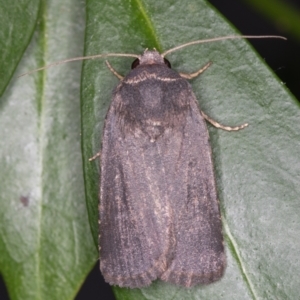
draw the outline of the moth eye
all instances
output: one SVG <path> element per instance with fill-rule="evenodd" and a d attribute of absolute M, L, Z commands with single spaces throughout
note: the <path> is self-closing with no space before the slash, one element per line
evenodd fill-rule
<path fill-rule="evenodd" d="M 168 60 L 164 58 L 164 63 L 170 68 L 171 68 L 171 64 Z"/>
<path fill-rule="evenodd" d="M 140 63 L 138 58 L 136 59 L 132 62 L 131 69 L 133 69 L 137 67 Z"/>

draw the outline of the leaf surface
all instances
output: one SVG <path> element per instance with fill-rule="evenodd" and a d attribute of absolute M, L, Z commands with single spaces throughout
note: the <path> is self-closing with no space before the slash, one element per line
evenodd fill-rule
<path fill-rule="evenodd" d="M 85 201 L 80 140 L 80 79 L 81 63 L 66 65 L 12 80 L 1 99 L 0 114 L 0 221 L 0 269 L 11 299 L 72 299 L 76 294 L 87 274 L 97 259 L 97 252 L 91 236 Z M 34 37 L 16 71 L 17 75 L 57 60 L 82 55 L 85 23 L 85 12 L 81 1 L 49 1 L 42 4 Z"/>
<path fill-rule="evenodd" d="M 11 77 L 27 46 L 34 31 L 37 19 L 40 4 L 40 0 L 34 0 L 30 1 L 26 0 L 12 0 L 10 1 L 0 0 L 0 47 L 1 51 L 0 60 L 0 96 L 2 95 Z"/>

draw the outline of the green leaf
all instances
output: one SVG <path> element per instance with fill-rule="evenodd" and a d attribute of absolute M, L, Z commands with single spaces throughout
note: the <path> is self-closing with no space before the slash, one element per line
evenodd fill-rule
<path fill-rule="evenodd" d="M 238 132 L 226 132 L 209 126 L 219 194 L 222 209 L 228 264 L 224 278 L 215 284 L 187 289 L 173 286 L 159 281 L 146 288 L 139 290 L 113 288 L 118 299 L 296 299 L 300 291 L 298 280 L 300 265 L 298 257 L 300 242 L 300 224 L 299 220 L 300 210 L 298 203 L 300 172 L 299 155 L 300 126 L 298 121 L 300 117 L 299 105 L 251 48 L 245 40 L 229 40 L 184 48 L 168 56 L 174 69 L 184 72 L 194 72 L 210 60 L 214 64 L 198 78 L 191 81 L 202 110 L 215 119 L 227 125 L 237 125 L 247 122 L 250 127 Z M 155 48 L 162 51 L 192 40 L 229 35 L 238 33 L 204 1 L 110 1 L 102 2 L 91 0 L 87 2 L 87 20 L 86 55 L 115 52 L 141 54 L 145 48 Z M 100 150 L 103 121 L 111 99 L 111 92 L 118 81 L 101 61 L 87 61 L 84 65 L 82 93 L 83 129 L 83 142 L 87 198 L 94 239 L 97 239 L 97 213 L 95 209 L 97 202 L 98 187 L 96 183 L 99 170 L 98 163 L 88 164 L 86 160 Z M 126 58 L 109 58 L 110 63 L 122 75 L 128 73 L 132 59 Z"/>
<path fill-rule="evenodd" d="M 79 101 L 80 64 L 67 64 L 12 81 L 0 101 L 0 269 L 8 288 L 11 299 L 72 299 L 97 258 L 97 218 L 99 163 L 87 161 L 100 150 L 103 121 L 111 99 L 112 90 L 118 81 L 101 60 L 86 61 L 83 74 L 81 107 Z M 224 278 L 212 285 L 185 289 L 158 281 L 147 288 L 134 290 L 113 288 L 118 299 L 297 299 L 300 291 L 298 280 L 300 265 L 298 258 L 300 228 L 298 199 L 300 174 L 299 155 L 300 126 L 298 121 L 300 116 L 299 105 L 243 39 L 192 46 L 167 56 L 175 70 L 186 72 L 193 72 L 210 60 L 214 63 L 205 73 L 191 82 L 202 110 L 215 119 L 229 126 L 249 122 L 249 127 L 239 132 L 225 132 L 209 126 L 224 227 L 228 265 Z M 204 1 L 98 1 L 86 2 L 87 19 L 85 49 L 86 54 L 117 52 L 141 54 L 146 47 L 162 51 L 192 40 L 228 35 L 237 32 Z M 34 38 L 16 71 L 16 75 L 57 60 L 82 55 L 85 14 L 82 2 L 67 0 L 52 0 L 43 4 Z M 131 58 L 110 58 L 111 65 L 121 74 L 129 73 Z M 83 160 L 80 147 L 80 132 L 82 136 Z M 89 221 L 84 203 L 86 198 L 89 215 Z M 80 130 L 80 109 L 82 126 Z"/>
<path fill-rule="evenodd" d="M 97 259 L 97 250 L 94 245 L 90 231 L 85 201 L 80 140 L 80 64 L 69 64 L 18 79 L 14 78 L 1 99 L 0 114 L 0 207 L 0 269 L 11 299 L 72 299 Z M 82 55 L 85 23 L 85 13 L 83 3 L 69 0 L 44 2 L 41 8 L 36 31 L 33 39 L 16 71 L 16 75 L 56 60 Z"/>
<path fill-rule="evenodd" d="M 39 0 L 34 0 L 30 1 L 26 0 L 12 0 L 8 1 L 4 0 L 0 0 L 0 47 L 1 51 L 0 60 L 0 96 L 2 95 L 10 79 L 28 44 L 33 33 L 37 18 L 40 2 Z"/>

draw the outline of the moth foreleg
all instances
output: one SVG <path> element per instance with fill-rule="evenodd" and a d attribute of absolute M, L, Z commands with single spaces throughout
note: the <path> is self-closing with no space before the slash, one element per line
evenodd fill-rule
<path fill-rule="evenodd" d="M 206 70 L 212 63 L 213 62 L 208 62 L 206 65 L 197 71 L 193 73 L 190 74 L 186 73 L 179 73 L 181 77 L 185 78 L 186 79 L 192 79 L 198 76 Z"/>
<path fill-rule="evenodd" d="M 97 153 L 92 157 L 88 159 L 90 160 L 88 161 L 92 161 L 96 159 L 96 158 L 101 156 L 101 151 Z"/>

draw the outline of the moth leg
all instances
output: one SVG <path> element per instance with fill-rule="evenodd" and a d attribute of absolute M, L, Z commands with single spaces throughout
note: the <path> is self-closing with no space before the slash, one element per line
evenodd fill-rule
<path fill-rule="evenodd" d="M 92 161 L 96 159 L 96 158 L 101 156 L 101 151 L 97 153 L 92 157 L 88 159 L 90 160 L 88 161 Z"/>
<path fill-rule="evenodd" d="M 110 71 L 115 75 L 118 79 L 123 80 L 124 77 L 117 73 L 117 71 L 113 69 L 113 68 L 107 60 L 105 62 Z"/>
<path fill-rule="evenodd" d="M 205 71 L 212 63 L 213 62 L 208 62 L 206 65 L 199 70 L 195 72 L 190 74 L 184 73 L 179 73 L 181 77 L 185 78 L 186 79 L 192 79 L 196 77 Z"/>
<path fill-rule="evenodd" d="M 202 114 L 205 119 L 210 123 L 217 128 L 219 128 L 228 131 L 237 131 L 242 129 L 248 126 L 248 123 L 243 124 L 238 126 L 232 127 L 223 125 L 217 122 L 209 117 L 202 111 L 201 112 Z"/>

